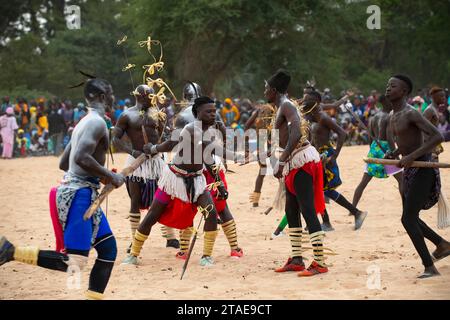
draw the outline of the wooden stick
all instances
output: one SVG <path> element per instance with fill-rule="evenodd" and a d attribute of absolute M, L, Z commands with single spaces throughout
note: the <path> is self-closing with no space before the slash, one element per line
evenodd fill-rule
<path fill-rule="evenodd" d="M 421 161 L 414 161 L 411 166 L 412 167 L 434 168 L 450 168 L 450 164 L 446 163 L 433 162 Z M 362 159 L 367 163 L 377 164 L 398 166 L 398 165 L 400 161 L 399 160 L 387 159 L 367 158 Z"/>
<path fill-rule="evenodd" d="M 109 185 L 105 185 L 100 194 L 97 198 L 91 205 L 85 213 L 83 217 L 84 220 L 88 220 L 95 212 L 101 204 L 106 198 L 115 188 L 112 184 L 107 184 Z M 133 161 L 131 165 L 123 169 L 120 173 L 121 174 L 126 177 L 132 173 L 147 159 L 147 155 L 143 153 L 137 158 Z"/>
<path fill-rule="evenodd" d="M 201 223 L 203 219 L 203 212 L 202 215 L 200 219 L 200 221 L 197 228 L 194 233 L 194 236 L 192 240 L 188 251 L 187 254 L 185 262 L 184 262 L 181 274 L 180 280 L 182 280 L 185 273 L 187 269 L 188 264 L 193 250 L 195 243 L 197 239 L 198 231 L 201 225 Z"/>

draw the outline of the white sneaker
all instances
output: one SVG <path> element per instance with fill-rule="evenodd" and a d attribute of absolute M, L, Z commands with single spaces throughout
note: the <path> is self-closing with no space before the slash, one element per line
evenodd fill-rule
<path fill-rule="evenodd" d="M 210 267 L 214 265 L 214 261 L 213 261 L 212 257 L 208 256 L 204 257 L 203 256 L 200 260 L 200 265 L 206 267 Z"/>
<path fill-rule="evenodd" d="M 285 234 L 283 231 L 281 232 L 277 235 L 274 233 L 271 234 L 270 239 L 270 240 L 274 240 L 273 239 L 286 235 Z"/>
<path fill-rule="evenodd" d="M 121 264 L 122 265 L 138 265 L 138 260 L 136 256 L 132 255 L 128 255 L 123 261 Z"/>

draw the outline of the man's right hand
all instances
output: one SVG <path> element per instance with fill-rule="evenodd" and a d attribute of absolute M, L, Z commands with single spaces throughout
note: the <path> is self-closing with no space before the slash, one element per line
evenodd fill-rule
<path fill-rule="evenodd" d="M 116 173 L 112 172 L 111 175 L 111 182 L 110 182 L 114 187 L 118 188 L 123 185 L 125 181 L 125 177 L 121 174 L 120 173 Z"/>
<path fill-rule="evenodd" d="M 143 148 L 144 153 L 148 155 L 151 155 L 151 148 L 153 145 L 152 143 L 148 143 L 144 145 Z"/>

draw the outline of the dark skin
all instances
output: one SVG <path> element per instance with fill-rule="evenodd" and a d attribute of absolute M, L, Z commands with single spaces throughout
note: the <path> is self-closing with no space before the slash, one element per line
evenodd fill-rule
<path fill-rule="evenodd" d="M 338 100 L 334 102 L 330 103 L 321 103 L 320 107 L 321 107 L 322 110 L 329 110 L 338 108 L 340 105 L 346 102 L 348 98 L 354 95 L 354 92 L 350 90 L 348 90 L 344 96 Z M 313 90 L 309 88 L 305 88 L 303 91 L 303 94 L 302 103 L 304 98 L 305 99 L 307 94 L 308 94 Z"/>
<path fill-rule="evenodd" d="M 437 126 L 439 123 L 439 115 L 438 108 L 443 105 L 445 106 L 447 98 L 446 97 L 445 92 L 443 89 L 432 94 L 432 104 L 427 107 L 424 112 L 423 115 L 426 119 L 430 121 L 433 125 Z"/>
<path fill-rule="evenodd" d="M 142 126 L 144 127 L 149 143 L 154 144 L 159 142 L 164 124 L 149 116 L 153 113 L 158 111 L 151 109 L 151 102 L 148 95 L 154 93 L 153 89 L 145 85 L 141 85 L 136 88 L 136 105 L 130 108 L 121 114 L 113 131 L 112 144 L 119 150 L 124 151 L 136 158 L 143 153 L 145 142 Z M 129 181 L 128 185 L 131 197 L 131 207 L 130 212 L 135 213 L 139 213 L 141 198 L 140 184 L 137 182 Z M 131 142 L 131 146 L 121 140 L 126 133 Z M 146 114 L 141 115 L 141 111 Z"/>
<path fill-rule="evenodd" d="M 261 165 L 260 161 L 259 163 L 260 167 L 257 178 L 256 179 L 254 192 L 260 193 L 261 191 L 264 180 L 265 175 L 263 171 L 266 167 L 265 165 Z M 253 112 L 250 117 L 245 124 L 244 130 L 246 131 L 253 127 L 255 123 L 255 122 L 259 115 L 261 111 L 258 107 Z M 247 149 L 246 152 L 248 152 Z"/>
<path fill-rule="evenodd" d="M 432 151 L 438 144 L 443 142 L 444 138 L 434 125 L 424 117 L 416 110 L 407 104 L 406 100 L 409 90 L 405 82 L 396 78 L 390 78 L 386 90 L 386 96 L 392 104 L 394 112 L 390 120 L 390 126 L 394 139 L 397 144 L 398 148 L 391 156 L 402 155 L 399 166 L 407 168 L 411 166 L 412 162 L 419 157 Z M 425 268 L 425 274 L 432 275 L 440 275 L 434 265 Z M 448 250 L 448 242 L 444 241 L 436 250 L 435 253 L 438 252 Z M 425 142 L 423 138 L 424 133 L 428 138 Z"/>
<path fill-rule="evenodd" d="M 444 105 L 445 105 L 446 101 L 446 98 L 445 93 L 442 89 L 441 91 L 435 92 L 432 96 L 432 104 L 431 104 L 427 107 L 423 113 L 423 116 L 429 121 L 436 127 L 439 125 L 439 114 L 438 110 L 439 106 Z M 427 137 L 429 136 L 425 135 L 425 139 L 429 138 Z"/>
<path fill-rule="evenodd" d="M 143 112 L 149 115 L 157 111 L 150 108 L 151 104 L 148 95 L 155 91 L 146 85 L 139 85 L 136 90 L 139 94 L 136 97 L 136 105 L 128 109 L 121 114 L 113 131 L 113 145 L 120 150 L 128 153 L 136 158 L 144 152 L 145 141 L 142 129 L 143 125 L 149 142 L 150 144 L 158 144 L 163 128 L 163 124 L 149 116 L 143 116 L 139 113 Z M 131 142 L 131 146 L 125 143 L 121 139 L 126 133 Z"/>
<path fill-rule="evenodd" d="M 385 99 L 387 100 L 381 101 L 382 109 L 376 115 L 372 117 L 369 123 L 368 129 L 372 136 L 379 140 L 384 140 L 389 142 L 390 147 L 391 151 L 395 149 L 395 144 L 392 135 L 389 131 L 389 121 L 390 117 L 389 114 L 392 110 L 392 106 L 389 100 Z M 355 190 L 352 203 L 355 207 L 358 204 L 366 187 L 373 177 L 368 174 L 369 173 L 364 173 L 363 177 L 361 181 Z M 395 173 L 393 177 L 397 180 L 399 188 L 400 195 L 402 195 L 403 179 L 403 172 Z"/>
<path fill-rule="evenodd" d="M 201 126 L 199 121 L 189 124 L 184 128 L 178 141 L 167 141 L 157 145 L 157 152 L 169 152 L 180 143 L 180 148 L 188 148 L 186 144 L 190 144 L 191 152 L 189 159 L 183 159 L 182 155 L 177 153 L 173 159 L 178 168 L 191 172 L 195 172 L 203 169 L 203 161 L 208 160 L 203 158 L 203 151 L 209 144 L 209 142 L 198 143 L 198 134 L 202 134 L 215 124 L 215 114 L 216 110 L 214 104 L 205 104 L 198 107 L 197 119 L 201 121 Z M 162 214 L 166 210 L 166 205 L 156 200 L 154 200 L 146 216 L 139 226 L 138 231 L 143 234 L 150 234 L 152 226 L 157 222 Z M 205 220 L 204 231 L 212 231 L 217 230 L 217 215 L 213 200 L 208 190 L 198 197 L 196 205 L 205 208 L 211 205 L 212 209 Z M 200 154 L 200 163 L 196 164 L 198 156 Z M 149 148 L 145 145 L 144 151 Z M 188 137 L 191 139 L 183 139 L 183 137 Z M 195 131 L 196 136 L 193 135 Z"/>
<path fill-rule="evenodd" d="M 443 142 L 444 138 L 434 125 L 424 117 L 415 109 L 406 104 L 406 98 L 408 90 L 406 85 L 403 81 L 396 78 L 391 78 L 388 83 L 386 90 L 386 97 L 391 101 L 394 113 L 391 117 L 389 126 L 398 147 L 399 148 L 389 156 L 403 155 L 398 166 L 407 168 L 411 166 L 412 162 L 416 159 L 432 151 L 434 147 Z M 423 139 L 423 134 L 429 137 L 424 143 Z"/>
<path fill-rule="evenodd" d="M 347 135 L 345 131 L 332 120 L 330 116 L 321 110 L 318 106 L 319 102 L 315 96 L 307 94 L 304 99 L 303 103 L 305 104 L 305 112 L 312 110 L 309 114 L 304 117 L 311 122 L 311 129 L 310 133 L 312 145 L 318 149 L 323 146 L 329 144 L 331 132 L 335 132 L 338 136 L 336 150 L 335 154 L 327 159 L 326 162 L 335 161 L 339 154 L 345 141 Z"/>
<path fill-rule="evenodd" d="M 274 103 L 278 108 L 275 121 L 275 129 L 279 129 L 279 139 L 280 147 L 285 150 L 280 157 L 279 161 L 285 162 L 298 144 L 301 138 L 300 123 L 300 117 L 294 104 L 288 99 L 286 94 L 280 93 L 274 88 L 271 88 L 266 82 L 264 94 L 269 103 Z M 283 171 L 284 165 L 276 164 L 274 172 L 276 173 L 273 175 L 279 179 L 283 178 Z M 293 264 L 303 265 L 303 261 L 302 257 L 294 257 L 291 262 Z"/>
<path fill-rule="evenodd" d="M 87 101 L 91 109 L 89 113 L 76 127 L 72 135 L 72 139 L 66 148 L 60 160 L 60 169 L 64 171 L 71 171 L 82 176 L 90 176 L 99 177 L 104 184 L 112 184 L 116 187 L 120 187 L 124 182 L 124 178 L 121 174 L 117 174 L 107 170 L 104 166 L 109 143 L 109 137 L 105 122 L 103 118 L 106 110 L 111 107 L 114 101 L 114 94 L 110 85 L 106 93 L 97 96 L 92 99 Z"/>
<path fill-rule="evenodd" d="M 278 162 L 285 162 L 298 144 L 301 138 L 300 125 L 300 119 L 296 107 L 288 98 L 286 94 L 278 93 L 276 89 L 270 87 L 266 82 L 264 94 L 269 103 L 274 103 L 278 108 L 275 121 L 275 129 L 279 130 L 279 143 L 281 148 L 284 148 L 284 151 L 280 157 Z M 283 176 L 282 174 L 284 166 L 277 163 L 274 176 L 279 179 Z"/>

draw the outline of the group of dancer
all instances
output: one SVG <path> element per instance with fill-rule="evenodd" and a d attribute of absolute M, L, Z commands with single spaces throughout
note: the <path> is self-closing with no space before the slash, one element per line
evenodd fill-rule
<path fill-rule="evenodd" d="M 89 105 L 89 113 L 74 129 L 71 140 L 60 160 L 60 167 L 66 174 L 55 195 L 55 200 L 63 249 L 54 251 L 13 244 L 0 235 L 0 266 L 11 260 L 65 272 L 75 265 L 80 271 L 86 265 L 90 249 L 96 248 L 97 258 L 90 274 L 87 299 L 102 299 L 117 257 L 117 244 L 106 217 L 100 207 L 88 221 L 82 217 L 97 197 L 100 183 L 111 184 L 118 189 L 125 182 L 130 199 L 131 242 L 123 264 L 138 264 L 138 259 L 154 225 L 160 222 L 167 246 L 179 249 L 175 257 L 181 259 L 189 259 L 189 246 L 195 231 L 193 222 L 198 212 L 204 220 L 203 250 L 199 265 L 208 267 L 214 264 L 213 251 L 220 224 L 230 246 L 230 257 L 242 258 L 244 253 L 238 244 L 236 223 L 227 203 L 228 195 L 226 178 L 225 159 L 237 159 L 236 152 L 227 149 L 225 127 L 217 118 L 214 101 L 201 93 L 200 85 L 188 82 L 184 89 L 185 107 L 174 122 L 174 129 L 180 129 L 177 138 L 170 134 L 165 118 L 150 102 L 155 95 L 152 87 L 144 84 L 135 88 L 136 105 L 122 114 L 110 138 L 104 117 L 105 111 L 111 107 L 114 99 L 112 86 L 105 80 L 95 78 L 85 81 L 84 96 Z M 399 167 L 390 168 L 379 165 L 369 165 L 351 203 L 335 189 L 342 183 L 337 162 L 345 137 L 345 132 L 324 112 L 320 94 L 312 86 L 304 91 L 303 98 L 298 101 L 289 98 L 287 94 L 291 78 L 285 70 L 279 70 L 266 81 L 264 95 L 270 106 L 259 110 L 250 119 L 247 128 L 256 123 L 258 129 L 268 128 L 278 130 L 279 140 L 277 145 L 270 143 L 274 175 L 280 182 L 278 199 L 284 199 L 284 211 L 289 231 L 291 251 L 286 263 L 274 271 L 279 272 L 295 271 L 300 277 L 311 276 L 328 272 L 326 256 L 334 252 L 324 245 L 325 231 L 333 230 L 325 204 L 325 196 L 348 210 L 354 217 L 356 230 L 360 229 L 368 213 L 357 208 L 363 190 L 372 177 L 383 178 L 393 174 L 398 181 L 403 205 L 402 222 L 422 260 L 425 270 L 420 278 L 438 275 L 434 262 L 450 255 L 450 243 L 438 235 L 419 218 L 419 212 L 436 204 L 440 191 L 439 169 L 410 167 L 413 160 L 432 161 L 431 154 L 444 139 L 434 125 L 405 102 L 412 89 L 412 81 L 404 75 L 396 75 L 389 79 L 385 96 L 381 100 L 384 109 L 371 121 L 370 129 L 373 139 L 368 156 L 379 158 L 400 158 Z M 104 168 L 110 142 L 119 150 L 128 153 L 127 166 L 135 162 L 143 153 L 147 159 L 127 177 Z M 266 164 L 260 161 L 261 167 L 252 201 L 257 206 Z M 314 257 L 307 268 L 302 255 L 311 248 Z M 430 255 L 425 243 L 425 238 L 433 242 L 437 249 Z M 338 137 L 336 147 L 330 141 L 333 131 Z M 174 155 L 170 161 L 164 157 L 169 151 Z M 132 144 L 122 141 L 125 133 Z M 148 210 L 142 220 L 141 210 Z M 322 215 L 323 223 L 319 221 L 318 215 Z M 179 230 L 179 242 L 175 230 Z"/>

